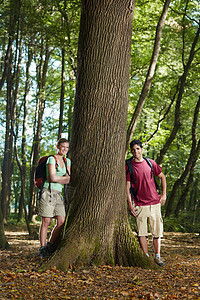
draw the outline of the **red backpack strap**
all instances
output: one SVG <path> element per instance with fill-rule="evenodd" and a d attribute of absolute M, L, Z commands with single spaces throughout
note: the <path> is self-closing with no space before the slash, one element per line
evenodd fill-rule
<path fill-rule="evenodd" d="M 67 168 L 67 161 L 66 157 L 63 157 L 63 158 L 65 165 L 66 169 L 66 173 L 70 176 L 69 172 Z"/>
<path fill-rule="evenodd" d="M 57 159 L 55 155 L 49 155 L 53 157 L 54 157 L 56 164 L 55 163 L 55 168 L 59 167 L 58 166 L 58 162 Z"/>
<path fill-rule="evenodd" d="M 67 161 L 66 157 L 63 156 L 63 160 L 65 164 L 66 169 L 67 167 Z"/>

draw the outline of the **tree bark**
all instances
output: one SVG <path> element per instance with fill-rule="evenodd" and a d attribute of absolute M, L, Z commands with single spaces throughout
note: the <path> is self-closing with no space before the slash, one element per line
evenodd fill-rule
<path fill-rule="evenodd" d="M 7 241 L 5 234 L 3 220 L 1 209 L 0 210 L 0 249 L 8 249 L 10 247 Z"/>
<path fill-rule="evenodd" d="M 21 68 L 22 50 L 22 38 L 18 43 L 18 34 L 16 40 L 17 49 L 16 49 L 14 75 L 16 79 L 15 82 L 14 93 L 13 110 L 13 114 L 15 117 L 12 121 L 12 128 L 13 134 L 15 137 L 15 143 L 18 136 L 18 125 L 19 119 L 17 116 L 17 103 L 19 91 L 19 85 Z M 23 204 L 20 200 L 21 200 L 21 196 L 20 198 L 19 203 L 18 218 L 18 222 L 22 221 L 23 215 Z"/>
<path fill-rule="evenodd" d="M 78 58 L 78 71 L 71 145 L 72 172 L 71 183 L 68 189 L 71 208 L 65 234 L 60 248 L 44 268 L 55 267 L 65 270 L 71 265 L 79 266 L 84 265 L 117 264 L 127 266 L 152 266 L 153 262 L 143 254 L 129 225 L 127 210 L 125 171 L 125 161 L 126 126 L 128 103 L 129 73 L 133 12 L 135 3 L 129 0 L 107 1 L 102 5 L 102 1 L 96 0 L 83 0 L 79 39 Z"/>
<path fill-rule="evenodd" d="M 151 85 L 155 71 L 156 66 L 159 54 L 160 46 L 162 31 L 167 14 L 169 6 L 171 0 L 166 0 L 164 5 L 163 10 L 156 28 L 156 34 L 155 38 L 154 47 L 150 64 L 146 78 L 140 97 L 137 104 L 133 115 L 127 131 L 126 148 L 127 151 L 131 140 L 134 132 L 141 112 L 143 108 L 147 95 L 151 86 Z"/>
<path fill-rule="evenodd" d="M 21 162 L 20 160 L 17 147 L 16 139 L 17 135 L 15 138 L 15 152 L 17 164 L 20 172 L 21 180 L 21 190 L 19 206 L 20 207 L 18 215 L 18 221 L 19 223 L 22 219 L 23 215 L 23 211 L 24 209 L 25 218 L 29 235 L 31 235 L 31 228 L 29 223 L 27 211 L 26 206 L 25 195 L 26 187 L 27 179 L 26 181 L 27 169 L 27 157 L 26 153 L 27 149 L 26 139 L 27 125 L 27 97 L 30 90 L 30 68 L 33 56 L 31 48 L 29 46 L 28 51 L 28 58 L 26 66 L 26 77 L 25 90 L 23 102 L 22 104 L 23 108 L 23 126 L 22 133 L 21 154 Z"/>
<path fill-rule="evenodd" d="M 4 155 L 2 171 L 2 182 L 1 201 L 1 205 L 3 221 L 5 224 L 9 211 L 10 198 L 11 190 L 12 163 L 13 141 L 13 126 L 16 115 L 16 111 L 15 109 L 16 105 L 15 98 L 13 102 L 13 96 L 12 92 L 13 88 L 13 82 L 15 74 L 13 71 L 13 59 L 12 46 L 14 38 L 14 34 L 16 29 L 16 23 L 19 16 L 20 2 L 18 1 L 10 1 L 10 20 L 8 32 L 9 32 L 8 47 L 5 64 L 6 79 L 7 87 L 7 93 L 6 116 L 6 131 L 5 140 Z"/>
<path fill-rule="evenodd" d="M 7 79 L 7 94 L 6 115 L 6 129 L 5 140 L 4 155 L 2 171 L 2 180 L 1 201 L 1 205 L 3 220 L 4 223 L 6 223 L 7 215 L 8 217 L 10 199 L 11 187 L 12 162 L 13 135 L 11 127 L 12 117 L 12 84 L 12 76 L 11 72 L 12 66 L 12 48 L 10 48 L 9 61 L 6 81 Z"/>
<path fill-rule="evenodd" d="M 31 162 L 30 179 L 30 190 L 29 211 L 29 221 L 33 220 L 32 219 L 33 213 L 33 209 L 35 202 L 35 193 L 36 191 L 34 183 L 34 176 L 37 164 L 39 158 L 40 146 L 42 127 L 42 120 L 45 104 L 45 88 L 47 72 L 50 54 L 49 46 L 47 41 L 45 47 L 42 41 L 41 45 L 41 49 L 40 60 L 38 68 L 38 73 L 37 77 L 38 87 L 37 102 L 38 100 L 37 111 L 37 115 L 36 124 L 35 126 L 36 130 L 33 141 L 32 154 Z M 45 57 L 44 62 L 43 60 L 43 56 Z"/>
<path fill-rule="evenodd" d="M 9 245 L 6 238 L 4 229 L 4 225 L 2 213 L 1 208 L 1 198 L 0 201 L 0 249 L 5 249 L 9 248 Z M 1 186 L 1 175 L 0 177 L 0 188 Z M 0 166 L 0 176 L 1 174 L 1 164 Z"/>

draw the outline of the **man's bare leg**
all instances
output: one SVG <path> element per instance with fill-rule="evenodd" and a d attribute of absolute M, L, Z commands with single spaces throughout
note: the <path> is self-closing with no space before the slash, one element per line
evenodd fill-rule
<path fill-rule="evenodd" d="M 146 236 L 139 236 L 139 242 L 142 249 L 147 256 L 148 256 L 148 242 Z"/>
<path fill-rule="evenodd" d="M 155 255 L 158 254 L 160 254 L 161 243 L 161 239 L 159 237 L 157 238 L 153 237 L 153 241 L 151 242 L 153 242 L 153 246 Z"/>

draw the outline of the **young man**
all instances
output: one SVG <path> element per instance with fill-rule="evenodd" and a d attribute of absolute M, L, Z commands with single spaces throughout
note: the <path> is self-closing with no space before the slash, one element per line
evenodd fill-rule
<path fill-rule="evenodd" d="M 154 252 L 155 252 L 155 256 L 154 260 L 158 265 L 163 266 L 165 265 L 160 255 L 160 240 L 163 235 L 163 223 L 161 213 L 161 205 L 164 205 L 166 200 L 166 180 L 165 176 L 162 172 L 162 168 L 153 160 L 150 160 L 152 164 L 154 176 L 158 176 L 161 180 L 162 194 L 158 195 L 155 184 L 151 169 L 147 162 L 143 157 L 143 149 L 142 144 L 140 140 L 133 140 L 130 144 L 131 151 L 133 155 L 131 162 L 133 166 L 134 174 L 134 180 L 131 180 L 131 178 L 128 166 L 126 164 L 126 185 L 128 205 L 130 214 L 136 218 L 137 231 L 140 245 L 143 251 L 149 256 L 148 251 L 147 237 L 148 235 L 147 223 L 147 219 L 149 219 L 150 230 L 152 235 Z M 136 192 L 133 199 L 130 192 L 131 184 Z"/>

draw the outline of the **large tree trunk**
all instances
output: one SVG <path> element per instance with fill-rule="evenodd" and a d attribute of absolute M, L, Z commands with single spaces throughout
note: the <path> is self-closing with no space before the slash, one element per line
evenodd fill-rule
<path fill-rule="evenodd" d="M 78 71 L 71 145 L 72 171 L 71 185 L 68 189 L 71 202 L 71 208 L 64 238 L 58 251 L 45 267 L 57 266 L 57 268 L 66 269 L 71 265 L 116 264 L 127 266 L 149 266 L 152 262 L 142 253 L 133 233 L 130 228 L 128 220 L 125 184 L 125 153 L 129 79 L 130 52 L 132 29 L 132 21 L 134 6 L 134 2 L 129 0 L 108 1 L 90 0 L 84 1 L 82 3 L 82 14 L 80 28 L 78 59 Z"/>

